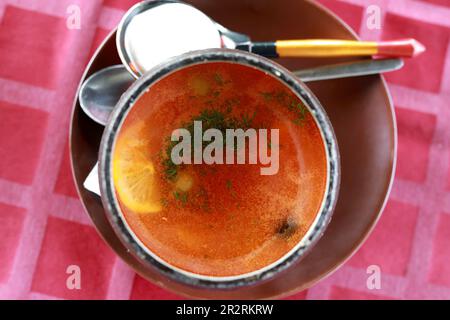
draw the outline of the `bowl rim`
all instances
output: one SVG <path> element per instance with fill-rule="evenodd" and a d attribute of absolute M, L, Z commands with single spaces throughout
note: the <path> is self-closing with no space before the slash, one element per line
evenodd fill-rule
<path fill-rule="evenodd" d="M 303 83 L 288 70 L 277 63 L 257 55 L 236 50 L 224 49 L 207 49 L 187 53 L 170 59 L 150 70 L 134 83 L 124 94 L 116 106 L 105 128 L 100 145 L 99 160 L 99 178 L 102 202 L 105 209 L 106 215 L 118 237 L 131 253 L 143 263 L 152 267 L 162 274 L 178 282 L 192 286 L 219 289 L 226 289 L 255 284 L 269 279 L 290 267 L 306 255 L 323 234 L 331 218 L 338 196 L 340 180 L 340 160 L 336 137 L 329 119 L 320 103 L 307 86 Z M 126 221 L 120 208 L 114 188 L 112 176 L 112 154 L 118 133 L 124 120 L 136 101 L 154 84 L 168 75 L 190 66 L 213 62 L 224 62 L 235 63 L 257 69 L 279 80 L 301 99 L 312 115 L 321 133 L 327 158 L 327 184 L 321 206 L 310 228 L 297 245 L 275 262 L 258 270 L 236 276 L 226 277 L 200 275 L 177 268 L 160 258 L 142 243 Z"/>

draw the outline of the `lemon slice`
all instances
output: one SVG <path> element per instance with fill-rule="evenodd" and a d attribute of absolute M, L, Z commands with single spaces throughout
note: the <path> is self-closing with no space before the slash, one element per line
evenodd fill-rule
<path fill-rule="evenodd" d="M 155 173 L 155 168 L 149 157 L 145 152 L 146 143 L 136 135 L 127 135 L 126 133 L 119 137 L 114 153 L 113 162 L 113 178 L 116 190 L 122 204 L 130 210 L 139 213 L 154 213 L 162 210 Z"/>

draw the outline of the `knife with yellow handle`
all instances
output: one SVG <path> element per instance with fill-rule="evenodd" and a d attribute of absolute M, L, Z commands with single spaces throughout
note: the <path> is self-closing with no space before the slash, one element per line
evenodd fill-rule
<path fill-rule="evenodd" d="M 272 42 L 249 42 L 237 44 L 236 49 L 247 51 L 271 58 L 286 57 L 338 57 L 361 56 L 409 57 L 414 57 L 424 52 L 425 48 L 421 43 L 414 39 L 375 42 L 369 41 L 340 40 L 328 39 L 314 39 L 312 40 L 279 40 Z"/>

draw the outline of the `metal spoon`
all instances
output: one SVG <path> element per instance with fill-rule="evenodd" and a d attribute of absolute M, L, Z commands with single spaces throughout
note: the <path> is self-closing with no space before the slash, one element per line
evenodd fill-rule
<path fill-rule="evenodd" d="M 135 80 L 135 79 L 127 70 L 123 65 L 113 65 L 97 72 L 90 76 L 83 84 L 80 89 L 79 96 L 80 105 L 84 112 L 94 121 L 102 125 L 106 124 L 112 110 L 122 95 L 130 86 Z"/>
<path fill-rule="evenodd" d="M 104 126 L 108 122 L 109 115 L 122 95 L 135 80 L 124 65 L 115 65 L 101 70 L 95 73 L 85 81 L 80 90 L 79 97 L 79 101 L 82 108 L 87 115 L 96 122 Z M 304 82 L 308 82 L 324 80 L 376 74 L 400 69 L 403 65 L 403 59 L 394 59 L 374 60 L 371 59 L 318 67 L 302 70 L 292 72 Z"/>
<path fill-rule="evenodd" d="M 322 39 L 281 40 L 265 42 L 252 42 L 248 35 L 230 30 L 218 23 L 201 11 L 189 4 L 174 0 L 147 0 L 139 3 L 128 10 L 119 24 L 116 37 L 116 44 L 122 63 L 127 67 L 128 71 L 137 78 L 164 59 L 189 51 L 218 47 L 233 49 L 238 49 L 255 53 L 269 58 L 286 57 L 317 57 L 370 56 L 375 55 L 393 58 L 397 57 L 408 57 L 420 54 L 426 49 L 414 39 L 378 42 L 370 42 L 352 40 Z M 150 26 L 141 25 L 137 28 L 135 23 L 142 23 L 143 14 L 152 14 L 152 10 L 155 16 L 146 16 L 146 21 L 160 21 L 149 30 Z M 177 18 L 177 11 L 179 16 L 187 19 L 179 25 L 174 25 L 172 20 Z M 196 42 L 193 40 L 203 37 L 198 35 L 203 30 L 208 30 L 204 36 L 206 42 Z M 152 32 L 168 37 L 163 41 L 160 37 L 156 40 L 151 37 Z M 195 22 L 200 23 L 198 27 L 188 28 L 188 26 L 196 26 Z M 135 35 L 139 38 L 129 38 L 129 35 Z M 162 47 L 169 51 L 161 52 Z"/>

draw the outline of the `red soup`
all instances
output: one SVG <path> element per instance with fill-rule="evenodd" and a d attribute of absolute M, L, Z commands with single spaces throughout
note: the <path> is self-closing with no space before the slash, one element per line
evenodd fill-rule
<path fill-rule="evenodd" d="M 234 276 L 258 270 L 277 261 L 296 246 L 308 230 L 321 208 L 327 181 L 327 159 L 321 133 L 315 121 L 300 99 L 277 79 L 257 69 L 228 62 L 215 62 L 190 66 L 167 76 L 155 84 L 138 99 L 125 120 L 117 138 L 113 158 L 113 174 L 116 193 L 126 221 L 133 232 L 150 251 L 168 264 L 193 273 L 210 276 Z M 229 145 L 226 138 L 229 131 L 239 129 L 245 132 L 266 132 L 266 141 L 260 133 L 255 136 L 257 151 L 253 150 L 256 161 L 251 162 L 250 137 L 244 137 L 244 144 Z M 180 147 L 180 132 L 185 134 L 183 141 L 191 145 L 178 154 L 184 158 L 192 160 L 181 163 L 172 157 Z M 216 129 L 214 138 L 195 141 L 199 122 L 204 135 L 208 129 Z M 203 152 L 210 151 L 213 140 L 217 149 L 210 153 L 217 160 L 212 163 L 200 158 Z M 237 160 L 238 153 L 243 153 L 245 161 L 230 163 L 228 156 Z M 266 152 L 276 164 L 263 161 L 261 150 Z M 196 147 L 202 148 L 198 154 Z"/>

